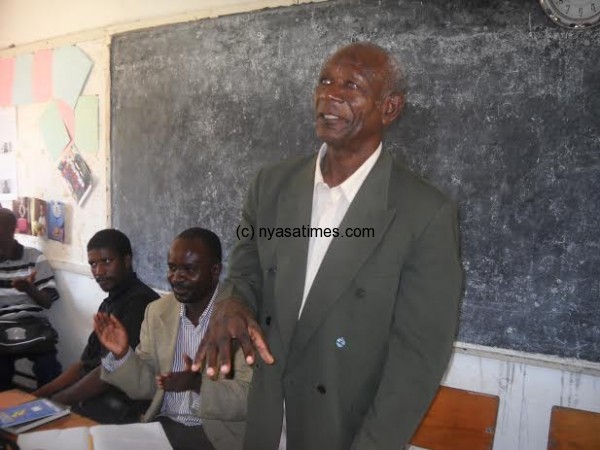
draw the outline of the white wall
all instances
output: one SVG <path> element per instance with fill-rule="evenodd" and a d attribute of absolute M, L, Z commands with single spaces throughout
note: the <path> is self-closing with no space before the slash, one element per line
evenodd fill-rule
<path fill-rule="evenodd" d="M 600 364 L 579 365 L 575 362 L 551 360 L 545 361 L 543 357 L 535 361 L 524 355 L 513 354 L 509 357 L 485 351 L 474 354 L 455 352 L 443 384 L 455 387 L 493 394 L 501 397 L 494 446 L 494 450 L 546 450 L 550 410 L 553 404 L 600 412 Z M 194 18 L 220 13 L 255 9 L 298 1 L 214 0 L 107 0 L 100 6 L 91 0 L 0 0 L 0 50 L 12 44 L 20 45 L 83 31 L 108 27 L 112 30 Z M 67 366 L 78 358 L 91 328 L 91 316 L 105 295 L 87 273 L 83 245 L 92 232 L 107 223 L 105 204 L 108 186 L 100 185 L 94 214 L 83 214 L 85 225 L 74 238 L 78 250 L 49 250 L 59 260 L 66 260 L 68 264 L 60 263 L 56 274 L 62 299 L 50 309 L 50 318 L 60 332 L 59 356 L 62 363 Z M 94 41 L 84 45 L 98 45 L 102 48 L 102 32 L 93 36 Z M 100 161 L 109 151 L 105 149 L 98 153 L 98 171 L 104 167 Z M 36 168 L 30 168 L 26 176 L 37 177 Z M 106 67 L 100 64 L 97 68 L 101 80 Z M 52 48 L 52 41 L 36 44 Z M 18 53 L 19 47 L 4 52 Z M 103 89 L 101 85 L 96 87 L 100 96 Z M 101 127 L 108 125 L 101 120 Z"/>
<path fill-rule="evenodd" d="M 150 21 L 189 15 L 198 12 L 201 17 L 218 15 L 223 13 L 305 2 L 304 0 L 175 0 L 105 0 L 101 2 L 89 0 L 0 0 L 0 49 L 14 45 L 18 45 L 115 25 Z"/>

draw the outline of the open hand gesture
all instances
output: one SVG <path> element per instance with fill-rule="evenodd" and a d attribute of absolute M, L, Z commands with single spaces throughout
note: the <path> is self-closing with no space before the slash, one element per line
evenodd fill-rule
<path fill-rule="evenodd" d="M 205 365 L 207 375 L 214 380 L 220 373 L 226 375 L 230 373 L 232 368 L 232 340 L 237 340 L 241 346 L 247 364 L 252 365 L 256 360 L 255 349 L 266 364 L 274 364 L 274 358 L 270 351 L 264 335 L 253 314 L 244 304 L 235 299 L 229 299 L 216 304 L 206 333 L 199 347 L 191 370 L 198 371 Z"/>
<path fill-rule="evenodd" d="M 99 312 L 94 315 L 94 330 L 102 345 L 114 355 L 118 359 L 120 359 L 126 355 L 129 348 L 128 336 L 125 328 L 121 322 L 113 315 L 110 315 L 106 313 Z"/>

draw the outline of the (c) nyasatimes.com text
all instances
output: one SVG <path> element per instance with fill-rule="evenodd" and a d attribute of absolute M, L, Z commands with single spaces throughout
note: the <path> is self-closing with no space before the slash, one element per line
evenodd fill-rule
<path fill-rule="evenodd" d="M 299 227 L 257 227 L 258 236 L 256 236 L 255 227 L 251 225 L 239 225 L 236 231 L 238 240 L 248 239 L 252 240 L 256 237 L 263 238 L 270 240 L 274 238 L 301 238 L 324 237 L 372 238 L 376 236 L 374 228 L 365 227 L 357 228 L 352 227 L 341 229 L 336 227 L 332 228 L 311 227 L 307 225 Z"/>

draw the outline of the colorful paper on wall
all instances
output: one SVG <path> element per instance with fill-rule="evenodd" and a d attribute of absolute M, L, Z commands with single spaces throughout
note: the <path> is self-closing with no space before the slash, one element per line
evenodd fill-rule
<path fill-rule="evenodd" d="M 92 188 L 92 174 L 87 164 L 79 152 L 72 146 L 64 154 L 58 166 L 58 168 L 61 174 L 79 205 L 82 205 Z"/>
<path fill-rule="evenodd" d="M 60 98 L 74 108 L 76 104 L 78 97 L 81 93 L 92 67 L 93 63 L 82 50 L 75 46 L 58 48 L 54 50 L 52 70 L 52 74 L 53 94 L 54 98 Z"/>
<path fill-rule="evenodd" d="M 13 89 L 13 96 L 12 100 L 13 104 L 18 105 L 25 104 L 33 102 L 33 91 L 32 87 L 33 83 L 33 64 L 34 58 L 32 54 L 24 54 L 16 57 L 15 63 Z"/>
<path fill-rule="evenodd" d="M 99 133 L 98 115 L 99 103 L 97 96 L 81 96 L 78 101 L 75 110 L 75 141 L 77 148 L 83 152 L 96 152 L 98 149 Z"/>
<path fill-rule="evenodd" d="M 30 210 L 30 197 L 20 197 L 15 200 L 13 200 L 12 207 L 13 212 L 17 218 L 16 233 L 31 235 Z"/>
<path fill-rule="evenodd" d="M 65 203 L 58 201 L 50 201 L 48 204 L 47 217 L 48 215 L 48 237 L 49 239 L 64 243 L 65 239 Z"/>
<path fill-rule="evenodd" d="M 15 62 L 14 58 L 0 58 L 0 106 L 7 106 L 12 104 L 12 99 L 14 76 L 14 70 Z"/>
<path fill-rule="evenodd" d="M 0 108 L 0 204 L 10 205 L 12 199 L 17 198 L 17 176 L 16 153 L 17 132 L 16 115 L 16 110 L 13 106 L 6 108 Z"/>
<path fill-rule="evenodd" d="M 47 238 L 48 232 L 47 202 L 38 198 L 30 198 L 30 219 L 32 235 L 43 238 Z"/>
<path fill-rule="evenodd" d="M 58 159 L 61 153 L 69 143 L 71 139 L 66 129 L 57 105 L 56 102 L 51 102 L 46 110 L 42 115 L 40 119 L 40 129 L 48 150 L 53 160 Z"/>
<path fill-rule="evenodd" d="M 70 138 L 70 143 L 72 142 L 75 135 L 75 113 L 74 109 L 62 100 L 55 100 L 60 114 L 62 119 L 64 123 Z"/>
<path fill-rule="evenodd" d="M 45 102 L 51 100 L 52 96 L 52 69 L 53 51 L 49 49 L 45 50 L 40 50 L 34 54 L 33 67 L 33 100 L 36 102 Z"/>

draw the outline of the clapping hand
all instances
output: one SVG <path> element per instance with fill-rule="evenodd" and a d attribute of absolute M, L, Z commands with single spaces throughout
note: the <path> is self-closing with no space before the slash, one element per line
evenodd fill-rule
<path fill-rule="evenodd" d="M 102 345 L 114 355 L 118 359 L 122 358 L 128 353 L 129 345 L 127 332 L 123 324 L 113 315 L 101 312 L 94 315 L 94 330 Z"/>
<path fill-rule="evenodd" d="M 199 392 L 202 381 L 201 373 L 191 371 L 193 361 L 188 355 L 184 354 L 183 357 L 185 366 L 184 371 L 178 372 L 171 372 L 159 375 L 156 378 L 157 387 L 166 391 L 187 391 L 192 390 Z"/>

